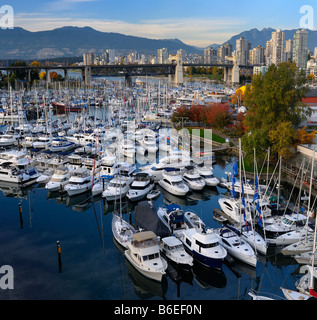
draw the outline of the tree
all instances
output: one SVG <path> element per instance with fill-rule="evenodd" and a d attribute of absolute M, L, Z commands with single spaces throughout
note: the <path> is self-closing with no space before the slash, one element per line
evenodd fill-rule
<path fill-rule="evenodd" d="M 302 103 L 302 99 L 309 90 L 306 85 L 307 81 L 304 71 L 299 71 L 295 63 L 286 62 L 282 63 L 277 66 L 271 65 L 265 74 L 254 75 L 251 84 L 246 86 L 244 97 L 244 105 L 247 109 L 247 112 L 244 124 L 248 129 L 248 133 L 244 135 L 242 142 L 247 155 L 248 160 L 253 161 L 253 155 L 254 147 L 257 151 L 257 158 L 263 160 L 269 147 L 276 152 L 275 154 L 276 158 L 281 151 L 273 145 L 279 141 L 273 139 L 274 133 L 278 132 L 279 126 L 284 125 L 283 130 L 289 129 L 289 125 L 285 126 L 285 123 L 290 123 L 294 129 L 298 128 L 301 122 L 306 119 L 310 113 L 310 109 L 306 105 Z M 286 139 L 287 143 L 292 142 Z M 271 130 L 271 136 L 268 135 Z M 286 148 L 290 147 L 287 144 Z"/>
<path fill-rule="evenodd" d="M 178 107 L 173 114 L 171 118 L 171 121 L 174 123 L 179 121 L 179 118 L 185 118 L 185 117 L 189 118 L 189 111 L 187 107 L 185 106 L 180 106 L 182 107 Z"/>
<path fill-rule="evenodd" d="M 55 80 L 55 81 L 58 80 L 58 75 L 56 71 L 52 71 L 54 72 L 50 72 L 50 79 Z"/>
<path fill-rule="evenodd" d="M 204 118 L 204 106 L 200 105 L 192 105 L 189 110 L 189 111 L 188 115 L 191 121 L 196 122 L 202 122 Z"/>
<path fill-rule="evenodd" d="M 205 113 L 206 120 L 207 124 L 214 126 L 215 128 L 222 129 L 227 126 L 231 123 L 232 119 L 231 115 L 229 111 L 229 106 L 226 104 L 214 104 L 212 105 L 207 107 Z"/>
<path fill-rule="evenodd" d="M 27 71 L 22 69 L 16 69 L 15 71 L 14 69 L 14 74 L 15 74 L 17 79 L 20 80 L 25 80 L 27 77 Z M 11 64 L 10 63 L 10 67 L 22 67 L 27 66 L 25 61 L 18 61 Z"/>
<path fill-rule="evenodd" d="M 30 66 L 35 67 L 39 67 L 39 69 L 31 70 L 31 81 L 35 80 L 39 80 L 40 78 L 39 73 L 40 75 L 40 68 L 42 65 L 41 63 L 37 61 L 34 61 L 30 63 Z"/>
<path fill-rule="evenodd" d="M 317 134 L 317 131 L 314 131 L 310 133 L 306 131 L 307 127 L 305 127 L 297 130 L 297 138 L 295 142 L 295 147 L 300 144 L 312 144 L 316 134 Z"/>
<path fill-rule="evenodd" d="M 282 122 L 278 127 L 274 128 L 268 132 L 268 136 L 271 143 L 272 147 L 271 151 L 277 154 L 279 158 L 281 156 L 285 159 L 289 158 L 293 155 L 293 151 L 292 146 L 294 139 L 295 135 L 295 131 L 291 122 L 287 121 L 289 122 Z"/>

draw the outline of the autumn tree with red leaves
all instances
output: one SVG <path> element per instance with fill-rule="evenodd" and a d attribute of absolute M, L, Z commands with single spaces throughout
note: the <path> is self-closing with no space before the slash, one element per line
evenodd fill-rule
<path fill-rule="evenodd" d="M 224 129 L 224 128 L 232 123 L 232 117 L 229 108 L 230 107 L 226 104 L 220 103 L 222 104 L 214 104 L 207 107 L 206 107 L 205 111 L 205 115 L 207 124 L 211 125 L 216 128 L 220 129 Z"/>

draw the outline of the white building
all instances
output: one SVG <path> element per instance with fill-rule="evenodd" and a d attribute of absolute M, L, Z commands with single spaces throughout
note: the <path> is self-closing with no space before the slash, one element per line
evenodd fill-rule
<path fill-rule="evenodd" d="M 284 58 L 284 41 L 285 37 L 284 32 L 280 29 L 279 29 L 274 32 L 272 32 L 272 39 L 271 37 L 272 43 L 272 50 L 271 63 L 277 65 L 285 61 Z"/>
<path fill-rule="evenodd" d="M 294 36 L 293 49 L 293 60 L 299 68 L 305 69 L 307 64 L 308 56 L 307 50 L 308 34 L 307 30 L 303 29 L 298 29 L 300 30 L 297 30 Z"/>

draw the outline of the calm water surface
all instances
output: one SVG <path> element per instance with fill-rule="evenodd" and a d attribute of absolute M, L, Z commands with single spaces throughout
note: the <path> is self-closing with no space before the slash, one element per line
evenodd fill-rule
<path fill-rule="evenodd" d="M 16 299 L 47 300 L 51 299 L 74 300 L 80 299 L 97 300 L 138 300 L 142 299 L 173 300 L 250 300 L 248 293 L 250 288 L 282 297 L 281 286 L 291 289 L 295 288 L 294 283 L 301 276 L 298 272 L 299 266 L 294 259 L 286 259 L 273 248 L 269 251 L 267 256 L 261 256 L 255 269 L 236 263 L 230 267 L 224 264 L 222 272 L 208 271 L 195 267 L 191 276 L 185 276 L 179 285 L 168 277 L 162 284 L 154 283 L 144 278 L 127 263 L 121 251 L 114 245 L 111 229 L 113 206 L 100 198 L 89 201 L 89 193 L 73 198 L 61 197 L 59 193 L 51 194 L 43 187 L 36 185 L 23 191 L 16 190 L 12 191 L 12 187 L 0 183 L 1 192 L 0 197 L 1 211 L 0 220 L 0 265 L 11 265 L 14 271 L 14 290 L 0 290 L 0 299 L 5 300 Z M 209 227 L 221 227 L 213 218 L 213 208 L 219 208 L 218 201 L 219 195 L 227 191 L 219 187 L 205 189 L 204 192 L 192 194 L 185 198 L 180 198 L 164 193 L 155 201 L 155 208 L 168 203 L 176 203 L 185 208 L 190 208 L 200 215 Z M 219 157 L 214 168 L 214 173 L 218 178 L 225 177 L 225 171 L 232 169 L 233 159 Z M 130 203 L 123 204 L 124 212 L 131 212 L 133 217 L 134 206 Z M 59 263 L 56 242 L 61 243 L 61 264 Z M 19 214 L 19 202 L 22 206 L 22 215 Z M 130 214 L 124 213 L 124 217 L 128 219 Z"/>

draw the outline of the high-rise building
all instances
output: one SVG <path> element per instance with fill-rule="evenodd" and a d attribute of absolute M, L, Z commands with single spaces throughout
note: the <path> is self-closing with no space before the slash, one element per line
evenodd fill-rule
<path fill-rule="evenodd" d="M 167 63 L 169 57 L 169 53 L 167 48 L 161 48 L 163 49 L 158 49 L 157 52 L 157 63 L 159 64 L 163 64 Z"/>
<path fill-rule="evenodd" d="M 254 65 L 263 65 L 265 61 L 265 48 L 263 48 L 260 45 L 249 51 L 249 64 Z"/>
<path fill-rule="evenodd" d="M 285 52 L 285 61 L 292 61 L 293 57 L 293 41 L 294 40 L 290 39 L 286 41 Z"/>
<path fill-rule="evenodd" d="M 273 44 L 272 39 L 266 42 L 265 54 L 265 57 L 266 65 L 269 66 L 273 63 L 271 63 L 272 59 L 272 50 Z"/>
<path fill-rule="evenodd" d="M 293 47 L 293 60 L 299 68 L 305 69 L 307 65 L 308 56 L 307 51 L 308 34 L 307 30 L 303 29 L 298 29 L 300 30 L 297 30 L 294 36 Z"/>
<path fill-rule="evenodd" d="M 233 52 L 232 46 L 229 42 L 224 44 L 225 56 L 232 56 L 232 50 Z"/>
<path fill-rule="evenodd" d="M 271 63 L 277 65 L 285 61 L 284 54 L 284 41 L 285 37 L 284 32 L 280 29 L 279 29 L 274 32 L 272 32 L 272 38 L 271 36 L 272 44 L 272 48 Z"/>
<path fill-rule="evenodd" d="M 95 53 L 86 53 L 84 54 L 83 55 L 83 64 L 86 65 L 93 65 L 94 63 L 95 57 L 96 57 Z"/>
<path fill-rule="evenodd" d="M 248 40 L 243 38 L 244 37 L 240 37 L 240 38 L 236 40 L 236 46 L 235 53 L 239 65 L 246 65 L 248 64 L 249 56 L 249 51 L 251 48 L 251 44 Z"/>
<path fill-rule="evenodd" d="M 207 64 L 210 63 L 214 62 L 217 56 L 217 50 L 212 48 L 213 47 L 208 47 L 210 48 L 204 49 L 204 60 L 203 62 Z"/>

